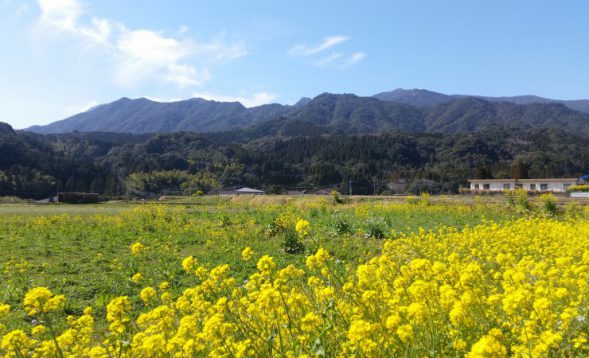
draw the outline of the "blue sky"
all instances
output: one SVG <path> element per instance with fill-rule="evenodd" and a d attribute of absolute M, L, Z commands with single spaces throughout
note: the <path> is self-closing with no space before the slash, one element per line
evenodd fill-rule
<path fill-rule="evenodd" d="M 145 97 L 162 101 L 200 97 L 219 100 L 237 100 L 249 106 L 272 102 L 291 104 L 303 96 L 312 97 L 324 92 L 370 95 L 397 88 L 424 88 L 445 93 L 476 94 L 492 96 L 530 94 L 562 99 L 589 98 L 589 1 L 528 0 L 448 1 L 425 0 L 387 1 L 166 0 L 0 0 L 0 97 L 0 120 L 19 128 L 49 123 L 120 97 Z"/>

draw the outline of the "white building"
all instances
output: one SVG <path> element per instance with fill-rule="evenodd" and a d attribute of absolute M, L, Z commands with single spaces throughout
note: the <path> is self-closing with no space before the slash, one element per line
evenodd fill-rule
<path fill-rule="evenodd" d="M 543 179 L 476 179 L 468 180 L 469 184 L 468 189 L 480 192 L 495 192 L 522 188 L 528 191 L 551 192 L 562 193 L 566 192 L 569 187 L 577 183 L 577 178 L 566 178 L 562 179 L 556 178 L 545 178 Z"/>
<path fill-rule="evenodd" d="M 242 188 L 237 190 L 234 192 L 238 195 L 264 195 L 265 193 L 264 191 L 256 189 L 245 187 Z"/>

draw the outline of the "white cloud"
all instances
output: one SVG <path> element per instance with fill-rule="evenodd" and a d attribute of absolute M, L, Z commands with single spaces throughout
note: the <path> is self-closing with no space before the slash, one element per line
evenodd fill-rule
<path fill-rule="evenodd" d="M 39 5 L 42 13 L 41 16 L 41 21 L 45 24 L 52 26 L 54 26 L 59 29 L 69 31 L 76 31 L 77 22 L 82 13 L 82 5 L 76 0 L 38 0 Z"/>
<path fill-rule="evenodd" d="M 316 54 L 333 47 L 348 40 L 349 37 L 342 35 L 337 35 L 331 36 L 325 38 L 322 43 L 315 47 L 310 47 L 306 44 L 298 44 L 292 47 L 288 52 L 290 55 L 301 56 L 308 56 Z"/>
<path fill-rule="evenodd" d="M 202 92 L 198 93 L 194 93 L 193 96 L 194 97 L 222 102 L 239 102 L 246 107 L 254 107 L 259 106 L 265 104 L 271 103 L 277 96 L 274 94 L 266 92 L 260 92 L 254 93 L 250 96 L 234 96 L 222 95 L 209 92 Z"/>
<path fill-rule="evenodd" d="M 341 69 L 345 69 L 357 64 L 363 61 L 366 57 L 366 53 L 362 52 L 357 52 L 353 54 L 343 63 L 343 64 L 338 67 Z"/>
<path fill-rule="evenodd" d="M 288 50 L 288 54 L 294 56 L 310 57 L 314 59 L 310 64 L 320 67 L 331 65 L 335 68 L 342 70 L 350 67 L 363 61 L 366 56 L 365 52 L 356 52 L 349 56 L 348 56 L 343 52 L 333 51 L 328 55 L 323 54 L 325 51 L 349 40 L 349 36 L 340 35 L 328 36 L 318 45 L 314 47 L 310 47 L 306 44 L 298 44 L 292 47 Z"/>
<path fill-rule="evenodd" d="M 175 63 L 186 55 L 186 50 L 177 40 L 170 38 L 165 38 L 155 31 L 142 30 L 136 31 L 125 31 L 117 42 L 117 48 L 123 56 L 128 57 L 135 61 L 154 64 L 162 64 Z"/>
<path fill-rule="evenodd" d="M 115 26 L 110 21 L 106 19 L 92 18 L 91 21 L 92 26 L 88 27 L 81 27 L 78 29 L 78 33 L 89 38 L 89 39 L 97 44 L 109 46 L 109 40 Z"/>
<path fill-rule="evenodd" d="M 160 32 L 148 29 L 133 30 L 120 23 L 107 19 L 93 18 L 88 22 L 83 21 L 84 8 L 80 0 L 38 0 L 41 13 L 39 24 L 41 30 L 50 29 L 75 35 L 83 41 L 85 45 L 102 49 L 106 54 L 114 59 L 115 67 L 113 72 L 115 82 L 123 87 L 132 87 L 143 81 L 159 81 L 173 84 L 181 88 L 198 86 L 212 78 L 208 66 L 224 61 L 231 61 L 246 55 L 247 51 L 242 43 L 227 43 L 224 34 L 206 43 L 183 38 L 183 34 L 189 29 L 183 27 L 178 38 L 167 36 Z M 38 31 L 42 36 L 44 31 Z"/>

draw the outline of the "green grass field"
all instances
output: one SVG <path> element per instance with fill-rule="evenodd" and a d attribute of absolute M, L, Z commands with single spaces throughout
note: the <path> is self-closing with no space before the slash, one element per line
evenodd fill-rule
<path fill-rule="evenodd" d="M 253 271 L 254 265 L 245 265 L 240 259 L 240 254 L 245 245 L 260 253 L 274 256 L 281 266 L 291 263 L 298 265 L 304 264 L 304 255 L 322 246 L 328 247 L 342 260 L 353 264 L 373 256 L 379 251 L 383 240 L 394 236 L 393 232 L 414 232 L 421 228 L 435 230 L 442 226 L 460 227 L 477 224 L 484 220 L 500 221 L 507 218 L 507 214 L 497 206 L 480 204 L 467 206 L 452 200 L 427 206 L 405 204 L 406 198 L 397 198 L 393 201 L 358 200 L 348 204 L 335 204 L 331 198 L 300 198 L 274 197 L 230 198 L 198 198 L 184 204 L 146 204 L 108 203 L 93 205 L 72 205 L 56 204 L 44 205 L 6 204 L 0 206 L 0 302 L 18 303 L 28 288 L 40 285 L 58 289 L 71 298 L 71 312 L 78 312 L 87 304 L 102 306 L 112 297 L 124 294 L 135 294 L 141 286 L 133 283 L 130 277 L 139 272 L 143 274 L 145 284 L 158 284 L 162 281 L 173 283 L 172 287 L 180 287 L 184 277 L 178 264 L 183 257 L 193 255 L 201 262 L 212 266 L 228 262 L 241 278 Z M 285 252 L 284 242 L 293 230 L 272 230 L 278 216 L 294 227 L 294 223 L 301 218 L 310 221 L 313 235 L 300 252 L 289 254 Z M 137 258 L 130 254 L 129 246 L 138 240 L 148 247 L 148 253 Z"/>

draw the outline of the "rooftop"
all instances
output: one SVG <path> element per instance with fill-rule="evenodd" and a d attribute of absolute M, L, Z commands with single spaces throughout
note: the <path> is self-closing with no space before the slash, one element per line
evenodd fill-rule
<path fill-rule="evenodd" d="M 236 192 L 245 193 L 264 193 L 264 191 L 256 189 L 245 187 L 236 190 Z"/>

